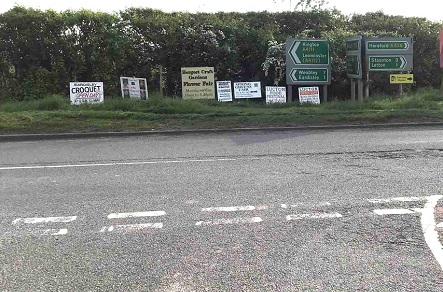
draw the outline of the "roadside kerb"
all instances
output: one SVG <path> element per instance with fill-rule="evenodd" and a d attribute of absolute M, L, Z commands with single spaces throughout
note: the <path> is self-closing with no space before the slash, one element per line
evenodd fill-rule
<path fill-rule="evenodd" d="M 0 142 L 34 141 L 39 140 L 79 139 L 92 138 L 119 137 L 144 136 L 161 135 L 173 135 L 194 134 L 240 132 L 265 131 L 298 131 L 321 130 L 361 129 L 391 128 L 420 127 L 443 126 L 443 122 L 425 122 L 421 123 L 393 123 L 371 124 L 357 124 L 335 125 L 300 126 L 286 127 L 258 127 L 236 128 L 204 129 L 169 130 L 136 131 L 128 132 L 93 132 L 38 134 L 8 134 L 0 135 Z"/>

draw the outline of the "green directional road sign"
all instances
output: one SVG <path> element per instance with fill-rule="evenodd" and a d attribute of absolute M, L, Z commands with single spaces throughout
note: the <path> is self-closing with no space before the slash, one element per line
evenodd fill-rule
<path fill-rule="evenodd" d="M 368 38 L 365 43 L 366 53 L 369 55 L 385 55 L 396 54 L 413 55 L 413 45 L 411 37 L 403 37 L 395 38 L 383 37 L 381 38 Z"/>
<path fill-rule="evenodd" d="M 412 71 L 412 55 L 376 55 L 374 56 L 369 56 L 368 59 L 369 71 Z"/>
<path fill-rule="evenodd" d="M 294 64 L 307 65 L 329 65 L 330 61 L 329 52 L 329 46 L 327 41 L 323 40 L 295 40 L 289 50 L 289 55 L 294 63 Z"/>
<path fill-rule="evenodd" d="M 312 84 L 317 84 L 327 82 L 329 81 L 329 71 L 328 69 L 316 68 L 299 68 L 297 69 L 292 69 L 290 73 L 290 77 L 293 82 L 297 82 L 305 84 L 314 83 Z"/>
<path fill-rule="evenodd" d="M 410 45 L 407 41 L 368 41 L 367 44 L 367 50 L 406 50 L 408 49 Z"/>

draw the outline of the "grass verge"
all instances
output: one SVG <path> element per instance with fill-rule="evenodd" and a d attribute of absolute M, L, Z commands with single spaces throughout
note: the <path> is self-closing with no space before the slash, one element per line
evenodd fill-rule
<path fill-rule="evenodd" d="M 325 103 L 318 106 L 310 105 L 300 105 L 296 103 L 267 105 L 262 102 L 244 101 L 229 103 L 219 103 L 215 101 L 185 101 L 176 99 L 153 97 L 146 102 L 119 98 L 107 100 L 103 103 L 95 105 L 87 104 L 79 106 L 71 106 L 66 98 L 59 96 L 50 96 L 41 100 L 22 102 L 7 102 L 0 104 L 0 133 L 6 134 L 15 133 L 50 133 L 73 132 L 116 131 L 127 131 L 175 129 L 193 129 L 253 127 L 260 127 L 320 125 L 359 124 L 400 122 L 443 122 L 443 94 L 436 90 L 427 89 L 401 98 L 394 98 L 383 96 L 372 97 L 361 106 L 351 101 L 334 101 Z"/>

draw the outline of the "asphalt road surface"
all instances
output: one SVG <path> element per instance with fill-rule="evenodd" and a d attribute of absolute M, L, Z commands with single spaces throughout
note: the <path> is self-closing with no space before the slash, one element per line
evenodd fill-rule
<path fill-rule="evenodd" d="M 86 139 L 0 143 L 0 291 L 443 291 L 443 251 L 442 247 L 443 223 L 443 130 L 436 127 L 368 130 L 267 131 Z"/>

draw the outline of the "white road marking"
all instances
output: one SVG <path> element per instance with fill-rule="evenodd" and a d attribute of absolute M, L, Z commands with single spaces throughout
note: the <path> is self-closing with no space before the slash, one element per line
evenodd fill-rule
<path fill-rule="evenodd" d="M 254 223 L 258 223 L 264 221 L 259 217 L 253 217 L 249 218 L 242 218 L 222 219 L 218 219 L 210 221 L 202 221 L 196 222 L 195 226 L 207 226 L 214 225 L 233 224 L 237 224 Z"/>
<path fill-rule="evenodd" d="M 126 218 L 143 217 L 150 217 L 163 216 L 167 213 L 164 211 L 148 211 L 146 212 L 141 212 L 121 213 L 114 213 L 107 215 L 108 219 L 122 219 Z"/>
<path fill-rule="evenodd" d="M 281 208 L 286 209 L 292 208 L 307 207 L 311 207 L 313 208 L 330 206 L 333 205 L 329 202 L 321 202 L 319 203 L 313 204 L 309 203 L 305 203 L 287 204 L 281 204 Z"/>
<path fill-rule="evenodd" d="M 306 214 L 299 214 L 287 215 L 286 217 L 287 221 L 293 220 L 310 219 L 324 219 L 341 218 L 342 216 L 341 214 L 337 213 L 310 213 Z"/>
<path fill-rule="evenodd" d="M 233 206 L 231 207 L 216 207 L 202 208 L 202 212 L 227 212 L 244 211 L 251 211 L 257 209 L 253 206 Z"/>
<path fill-rule="evenodd" d="M 215 162 L 232 161 L 236 161 L 239 159 L 223 158 L 217 159 L 200 159 L 178 160 L 156 161 L 150 161 L 128 162 L 103 163 L 79 164 L 45 165 L 26 166 L 8 167 L 0 167 L 0 170 L 12 170 L 35 169 L 40 169 L 61 168 L 70 168 L 93 167 L 116 166 L 130 166 L 137 165 L 160 164 L 173 164 L 184 163 L 207 162 Z"/>
<path fill-rule="evenodd" d="M 394 198 L 376 199 L 368 199 L 367 201 L 371 203 L 377 204 L 382 203 L 401 202 L 410 202 L 425 201 L 428 199 L 425 197 L 398 197 Z"/>
<path fill-rule="evenodd" d="M 67 229 L 47 229 L 43 231 L 42 235 L 50 235 L 54 236 L 61 235 L 65 235 L 69 232 L 68 231 Z"/>
<path fill-rule="evenodd" d="M 141 224 L 137 224 L 119 225 L 104 227 L 99 231 L 101 232 L 105 232 L 105 231 L 109 232 L 116 231 L 120 231 L 127 232 L 141 230 L 150 228 L 151 229 L 159 229 L 163 228 L 163 223 L 145 223 Z"/>
<path fill-rule="evenodd" d="M 23 223 L 28 224 L 47 223 L 65 223 L 75 221 L 77 218 L 77 216 L 69 216 L 65 217 L 51 217 L 31 218 L 21 218 L 15 219 L 12 223 L 12 224 Z"/>
<path fill-rule="evenodd" d="M 432 252 L 437 261 L 443 270 L 443 248 L 439 240 L 439 237 L 435 227 L 436 227 L 436 224 L 434 216 L 435 208 L 437 204 L 438 200 L 442 199 L 443 196 L 429 196 L 427 202 L 422 213 L 421 220 L 422 227 L 424 234 L 425 240 Z"/>
<path fill-rule="evenodd" d="M 412 214 L 416 213 L 412 210 L 408 209 L 377 209 L 373 211 L 376 215 L 384 216 L 382 215 L 399 215 L 408 214 Z"/>

